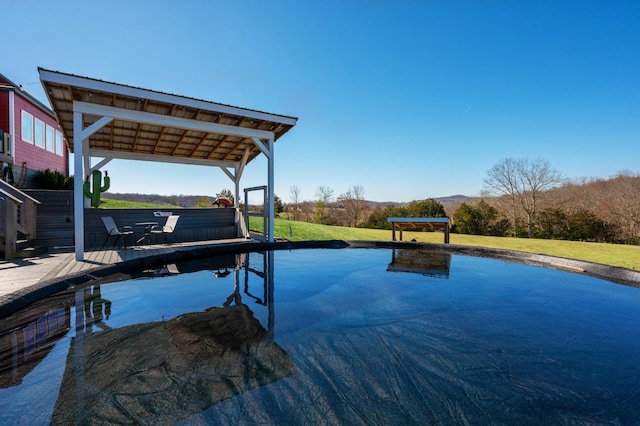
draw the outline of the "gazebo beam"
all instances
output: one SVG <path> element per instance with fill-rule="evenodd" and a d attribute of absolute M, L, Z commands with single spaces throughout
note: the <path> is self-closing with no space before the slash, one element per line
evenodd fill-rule
<path fill-rule="evenodd" d="M 270 156 L 271 149 L 267 146 L 259 139 L 256 137 L 252 137 L 252 139 L 255 145 L 260 149 L 262 153 L 268 157 Z M 273 138 L 269 138 L 267 139 L 271 139 Z"/>
<path fill-rule="evenodd" d="M 90 149 L 90 156 L 97 157 L 130 160 L 169 163 L 180 164 L 197 165 L 219 167 L 237 167 L 240 162 L 230 161 L 223 161 L 211 160 L 204 158 L 180 157 L 147 153 L 139 153 L 124 151 L 105 150 L 95 149 Z"/>
<path fill-rule="evenodd" d="M 74 103 L 74 111 L 76 110 L 85 114 L 104 116 L 131 122 L 144 123 L 154 125 L 171 127 L 198 131 L 208 133 L 215 133 L 243 137 L 252 137 L 268 139 L 274 137 L 274 133 L 269 131 L 228 125 L 170 116 L 146 112 L 88 103 L 78 101 Z"/>
<path fill-rule="evenodd" d="M 105 158 L 93 166 L 91 167 L 91 171 L 95 170 L 99 170 L 104 166 L 110 162 L 113 158 L 106 158 L 105 156 Z"/>

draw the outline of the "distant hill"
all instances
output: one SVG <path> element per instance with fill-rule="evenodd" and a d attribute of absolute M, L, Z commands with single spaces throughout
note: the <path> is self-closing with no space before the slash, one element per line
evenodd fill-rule
<path fill-rule="evenodd" d="M 113 193 L 107 192 L 102 195 L 102 197 L 108 199 L 130 201 L 150 203 L 186 208 L 196 207 L 199 200 L 206 197 L 212 202 L 213 198 L 206 196 L 174 195 L 169 196 L 154 194 L 122 193 Z"/>
<path fill-rule="evenodd" d="M 474 199 L 474 197 L 470 197 L 463 195 L 459 195 L 455 195 L 443 197 L 434 197 L 434 201 L 435 200 L 439 202 L 444 206 L 457 203 L 468 202 Z M 368 204 L 372 206 L 373 208 L 391 206 L 403 207 L 409 204 L 409 202 L 400 202 L 386 201 L 382 202 L 372 201 L 368 201 Z"/>
<path fill-rule="evenodd" d="M 444 197 L 439 197 L 434 199 L 438 201 L 444 205 L 458 203 L 473 201 L 472 200 L 477 197 L 470 197 L 463 195 L 457 194 L 459 195 L 455 195 Z"/>
<path fill-rule="evenodd" d="M 197 206 L 198 202 L 203 198 L 207 198 L 212 202 L 214 198 L 207 196 L 199 195 L 195 196 L 185 195 L 173 195 L 169 196 L 154 194 L 122 193 L 113 193 L 107 192 L 103 194 L 103 198 L 118 200 L 141 202 L 158 204 L 186 208 L 192 208 Z M 471 201 L 474 198 L 462 195 L 454 195 L 445 197 L 435 197 L 434 199 L 445 206 L 458 203 Z M 391 205 L 401 207 L 410 203 L 402 202 L 386 201 L 382 202 L 372 201 L 366 201 L 373 208 L 390 206 Z"/>

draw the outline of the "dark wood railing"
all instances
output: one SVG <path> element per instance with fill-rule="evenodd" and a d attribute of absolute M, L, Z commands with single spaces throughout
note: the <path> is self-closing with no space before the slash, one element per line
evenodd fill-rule
<path fill-rule="evenodd" d="M 161 210 L 180 216 L 175 231 L 174 235 L 178 242 L 212 240 L 234 238 L 238 236 L 238 228 L 235 222 L 235 209 L 231 208 L 167 208 Z M 159 209 L 98 209 L 92 208 L 84 210 L 85 220 L 85 248 L 88 249 L 101 247 L 107 235 L 101 216 L 111 216 L 118 227 L 131 226 L 135 233 L 135 240 L 139 239 L 144 233 L 144 227 L 135 225 L 136 223 L 149 222 L 157 222 L 161 227 L 166 221 L 166 217 L 153 215 Z"/>
<path fill-rule="evenodd" d="M 16 235 L 18 231 L 33 239 L 37 238 L 36 245 L 46 247 L 62 247 L 74 245 L 74 212 L 72 191 L 37 190 L 19 191 L 20 196 L 14 195 L 15 191 L 3 193 L 5 187 L 10 185 L 2 182 L 0 189 L 0 252 L 6 252 L 10 258 L 16 257 Z M 200 241 L 233 238 L 243 234 L 236 223 L 236 208 L 166 208 L 161 211 L 170 212 L 180 216 L 176 227 L 175 236 L 179 242 Z M 136 241 L 144 231 L 144 227 L 137 227 L 134 223 L 147 222 L 157 222 L 159 226 L 165 224 L 166 218 L 153 215 L 159 209 L 105 209 L 85 208 L 84 213 L 85 230 L 84 243 L 86 249 L 100 248 L 106 237 L 106 231 L 100 216 L 111 216 L 119 227 L 130 226 L 134 228 Z M 36 206 L 41 203 L 35 216 Z"/>

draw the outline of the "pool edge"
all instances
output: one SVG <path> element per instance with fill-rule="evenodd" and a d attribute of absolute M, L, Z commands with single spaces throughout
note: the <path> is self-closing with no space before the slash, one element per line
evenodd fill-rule
<path fill-rule="evenodd" d="M 246 251 L 284 250 L 314 248 L 338 249 L 349 248 L 395 248 L 420 249 L 462 255 L 497 259 L 538 266 L 591 276 L 621 284 L 640 288 L 640 272 L 620 267 L 610 266 L 589 262 L 546 255 L 501 249 L 447 244 L 381 241 L 329 240 L 308 240 L 296 242 L 289 241 L 267 242 L 249 241 L 245 242 L 186 247 L 181 247 L 170 253 L 148 256 L 93 268 L 74 274 L 41 281 L 0 298 L 0 320 L 41 299 L 73 286 L 82 284 L 117 273 L 122 273 L 142 267 L 149 267 L 157 264 L 220 254 L 231 254 Z"/>

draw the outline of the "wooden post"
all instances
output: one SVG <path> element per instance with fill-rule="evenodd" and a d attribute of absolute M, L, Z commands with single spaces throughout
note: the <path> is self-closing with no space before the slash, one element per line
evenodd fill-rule
<path fill-rule="evenodd" d="M 445 223 L 444 228 L 444 242 L 445 244 L 449 244 L 449 223 Z"/>
<path fill-rule="evenodd" d="M 17 231 L 18 205 L 23 203 L 21 201 L 4 191 L 0 190 L 0 209 L 2 209 L 0 213 L 0 219 L 2 219 L 2 224 L 0 224 L 0 230 L 3 230 L 4 238 L 4 258 L 7 260 L 14 259 L 16 256 Z"/>
<path fill-rule="evenodd" d="M 25 198 L 22 207 L 21 217 L 22 223 L 27 240 L 34 240 L 37 238 L 36 229 L 37 207 L 37 203 L 32 200 L 28 198 Z"/>
<path fill-rule="evenodd" d="M 444 243 L 447 244 L 449 243 L 451 223 L 451 219 L 447 217 L 430 218 L 420 217 L 412 218 L 406 217 L 388 217 L 387 220 L 392 223 L 392 240 L 396 242 L 396 226 L 399 227 L 399 240 L 403 241 L 403 232 L 405 224 L 409 229 L 426 229 L 427 227 L 433 229 L 439 229 L 442 225 L 444 232 Z"/>

